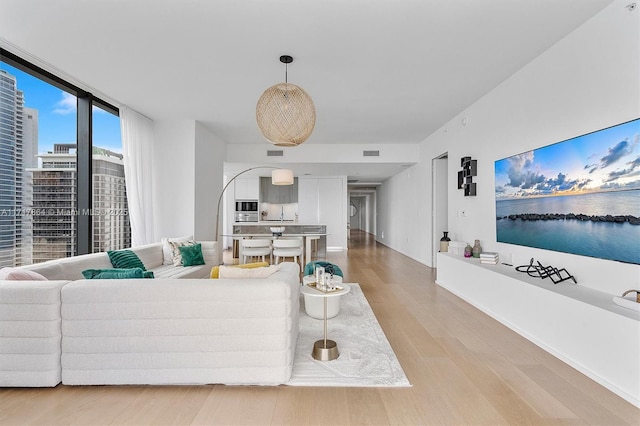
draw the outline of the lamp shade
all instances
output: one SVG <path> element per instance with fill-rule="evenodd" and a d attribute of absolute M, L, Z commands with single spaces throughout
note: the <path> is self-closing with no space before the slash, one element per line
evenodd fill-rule
<path fill-rule="evenodd" d="M 272 185 L 293 185 L 294 181 L 294 176 L 292 170 L 284 169 L 276 169 L 272 171 Z"/>
<path fill-rule="evenodd" d="M 256 108 L 256 120 L 260 131 L 269 142 L 277 146 L 289 147 L 299 145 L 308 139 L 314 129 L 316 117 L 315 106 L 310 96 L 299 86 L 289 83 L 280 83 L 266 89 L 258 101 Z"/>

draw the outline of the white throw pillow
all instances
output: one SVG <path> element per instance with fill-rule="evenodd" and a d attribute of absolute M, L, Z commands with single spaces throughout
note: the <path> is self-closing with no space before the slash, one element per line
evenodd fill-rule
<path fill-rule="evenodd" d="M 182 266 L 182 256 L 179 247 L 190 246 L 197 244 L 196 242 L 191 240 L 175 242 L 170 242 L 172 249 L 172 262 L 173 266 Z"/>
<path fill-rule="evenodd" d="M 280 269 L 280 264 L 276 265 L 271 265 L 266 267 L 250 268 L 239 268 L 231 266 L 227 266 L 221 265 L 219 268 L 219 279 L 230 278 L 247 278 L 251 279 L 260 278 L 266 278 L 276 272 Z"/>
<path fill-rule="evenodd" d="M 173 238 L 161 238 L 161 242 L 163 245 L 163 265 L 173 265 L 173 248 L 170 242 L 181 242 L 186 241 L 193 240 L 193 235 L 188 236 Z"/>
<path fill-rule="evenodd" d="M 28 281 L 47 281 L 47 278 L 40 274 L 36 272 L 28 270 L 15 268 L 6 267 L 1 269 L 0 270 L 0 280 L 5 280 Z"/>

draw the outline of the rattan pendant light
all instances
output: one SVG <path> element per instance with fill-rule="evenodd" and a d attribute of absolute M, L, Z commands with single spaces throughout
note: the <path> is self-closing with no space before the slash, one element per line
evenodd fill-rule
<path fill-rule="evenodd" d="M 267 88 L 258 101 L 256 108 L 256 120 L 260 131 L 269 142 L 277 146 L 289 147 L 300 145 L 308 139 L 314 129 L 316 116 L 314 103 L 311 98 L 303 89 L 296 85 L 288 83 L 287 65 L 293 61 L 292 56 L 284 55 L 280 57 L 280 61 L 285 64 L 285 82 Z"/>

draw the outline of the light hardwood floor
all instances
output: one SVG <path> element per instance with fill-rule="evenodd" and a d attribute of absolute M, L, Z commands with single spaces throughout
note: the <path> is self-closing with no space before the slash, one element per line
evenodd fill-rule
<path fill-rule="evenodd" d="M 593 424 L 597 425 L 640 424 L 640 410 L 547 353 L 434 283 L 435 271 L 375 242 L 371 235 L 353 230 L 348 253 L 329 253 L 328 260 L 342 266 L 346 281 L 360 284 L 413 387 L 409 388 L 335 388 L 192 386 L 140 387 L 116 386 L 70 387 L 61 385 L 52 389 L 0 389 L 0 425 L 27 424 L 209 424 L 294 425 L 317 424 L 337 425 L 512 424 Z"/>

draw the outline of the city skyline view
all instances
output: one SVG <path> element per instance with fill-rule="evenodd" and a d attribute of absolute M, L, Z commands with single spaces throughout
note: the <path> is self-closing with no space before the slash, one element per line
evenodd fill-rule
<path fill-rule="evenodd" d="M 54 143 L 76 143 L 76 100 L 75 96 L 5 63 L 0 60 L 0 70 L 4 70 L 16 78 L 18 89 L 24 92 L 24 106 L 38 110 L 39 116 L 38 153 L 52 152 Z M 122 149 L 119 117 L 94 106 L 93 111 L 93 145 L 116 152 L 121 153 Z"/>
<path fill-rule="evenodd" d="M 92 122 L 91 161 L 77 158 L 77 136 L 78 122 L 84 118 L 77 115 L 77 97 L 48 83 L 45 76 L 32 76 L 0 61 L 0 267 L 19 266 L 72 256 L 89 251 L 101 252 L 131 245 L 119 116 L 94 106 L 91 117 L 84 117 L 85 123 Z M 91 178 L 79 180 L 78 165 L 81 161 L 91 167 Z M 80 192 L 91 194 L 90 206 L 79 204 Z M 84 236 L 90 236 L 90 247 L 80 247 L 79 243 Z M 78 218 L 88 215 L 92 218 L 84 224 Z"/>

